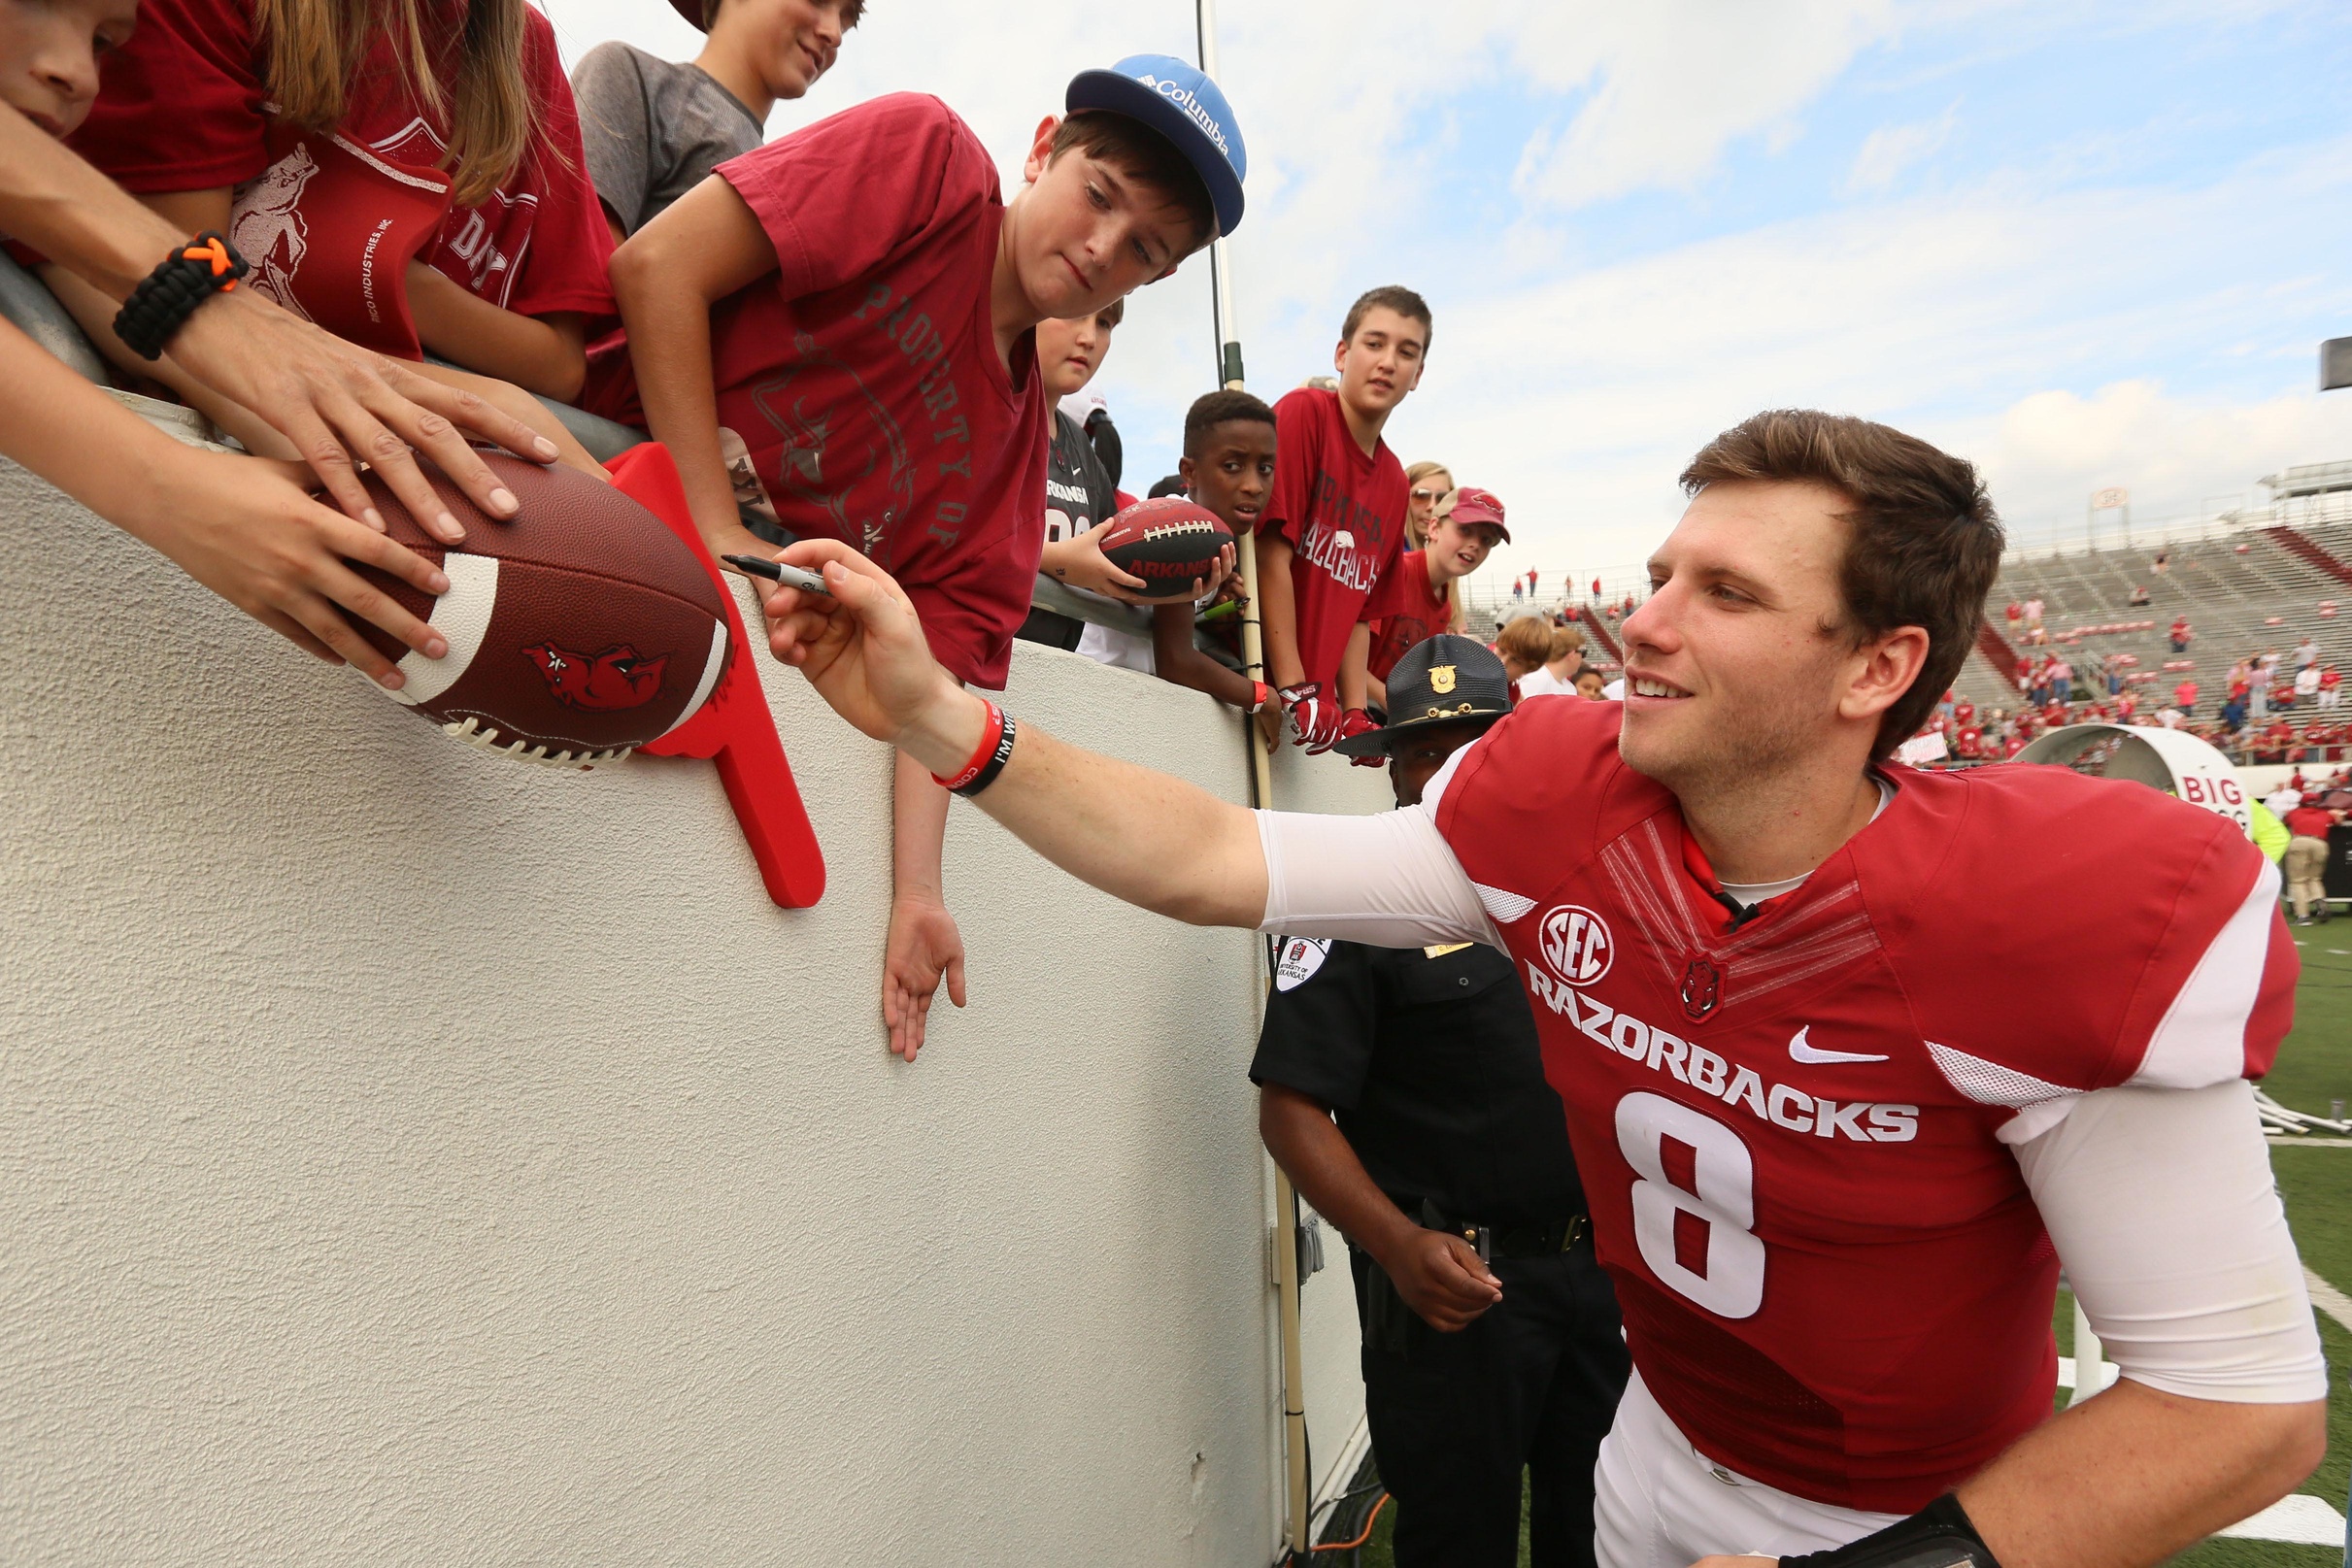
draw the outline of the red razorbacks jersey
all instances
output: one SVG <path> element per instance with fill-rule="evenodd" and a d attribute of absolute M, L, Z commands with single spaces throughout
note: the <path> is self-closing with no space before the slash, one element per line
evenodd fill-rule
<path fill-rule="evenodd" d="M 1601 1260 L 1614 1278 L 1635 1364 L 1663 1408 L 1710 1458 L 1798 1496 L 1859 1509 L 1909 1514 L 1966 1478 L 2050 1413 L 2056 1362 L 2050 1325 L 2058 1262 L 2001 1129 L 2070 1093 L 2131 1083 L 2187 1088 L 2264 1071 L 2290 1022 L 2296 963 L 2267 863 L 2233 823 L 2138 784 L 2016 765 L 1945 774 L 1885 768 L 1896 793 L 1874 822 L 1736 933 L 1689 868 L 1674 796 L 1619 759 L 1619 704 L 1533 704 L 1514 712 L 1462 758 L 1435 818 L 1503 936 L 1539 1024 L 1548 1078 L 1562 1098 Z"/>

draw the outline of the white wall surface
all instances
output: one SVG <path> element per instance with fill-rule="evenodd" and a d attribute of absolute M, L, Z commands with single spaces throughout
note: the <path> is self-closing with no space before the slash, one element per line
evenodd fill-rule
<path fill-rule="evenodd" d="M 0 473 L 0 1548 L 6 1563 L 1250 1563 L 1271 1559 L 1279 1527 L 1273 1307 L 1261 1260 L 1270 1200 L 1245 1071 L 1255 1018 L 1253 941 L 1130 911 L 1043 864 L 969 806 L 953 814 L 946 873 L 970 953 L 971 1008 L 934 1010 L 930 1046 L 912 1068 L 885 1055 L 875 1001 L 888 884 L 888 760 L 770 662 L 767 687 L 831 868 L 823 904 L 793 915 L 768 904 L 709 764 L 641 759 L 588 775 L 532 769 L 460 745 L 232 612 L 146 550 L 4 464 Z M 1025 645 L 1014 665 L 1013 705 L 1025 719 L 1246 799 L 1239 725 L 1192 693 Z M 1344 1254 L 1307 1286 L 1310 1407 L 1320 1466 L 1330 1464 L 1361 1413 Z M 1365 811 L 1387 804 L 1382 775 L 1287 756 L 1279 801 Z"/>

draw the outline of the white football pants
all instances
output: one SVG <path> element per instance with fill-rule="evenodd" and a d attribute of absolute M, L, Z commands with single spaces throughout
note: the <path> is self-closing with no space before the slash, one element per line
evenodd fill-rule
<path fill-rule="evenodd" d="M 1596 1546 L 1600 1568 L 1686 1568 L 1709 1554 L 1752 1554 L 1772 1557 L 1836 1548 L 1896 1522 L 1901 1516 L 1860 1511 L 1802 1499 L 1722 1467 L 1700 1454 L 1650 1395 L 1637 1370 L 1630 1381 L 1596 1463 Z"/>

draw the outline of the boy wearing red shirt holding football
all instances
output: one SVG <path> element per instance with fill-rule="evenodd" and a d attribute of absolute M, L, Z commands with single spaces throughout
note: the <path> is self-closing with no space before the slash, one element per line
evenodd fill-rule
<path fill-rule="evenodd" d="M 1338 390 L 1300 387 L 1275 403 L 1280 447 L 1274 493 L 1256 533 L 1267 680 L 1279 689 L 1295 742 L 1314 754 L 1327 750 L 1342 735 L 1377 728 L 1366 713 L 1371 621 L 1396 608 L 1394 569 L 1402 550 L 1409 490 L 1402 467 L 1380 437 L 1390 415 L 1419 384 L 1432 331 L 1427 301 L 1409 288 L 1391 286 L 1369 290 L 1350 308 L 1334 356 Z"/>
<path fill-rule="evenodd" d="M 968 127 L 937 98 L 899 93 L 855 107 L 728 162 L 625 242 L 611 268 L 628 342 L 597 352 L 589 406 L 647 428 L 673 452 L 696 522 L 714 554 L 775 552 L 742 521 L 722 431 L 739 443 L 742 484 L 763 495 L 785 534 L 838 539 L 887 566 L 918 602 L 933 653 L 960 681 L 1001 688 L 1041 559 L 1052 409 L 1034 349 L 1039 322 L 1090 315 L 1160 277 L 1240 220 L 1245 151 L 1229 107 L 1213 82 L 1178 58 L 1141 54 L 1072 79 L 1061 117 L 1042 119 L 1025 157 L 1024 189 L 1003 200 L 993 161 Z M 962 944 L 939 887 L 947 794 L 902 757 L 895 784 L 895 884 L 882 1005 L 894 1051 L 912 1060 L 939 980 L 963 1005 Z"/>

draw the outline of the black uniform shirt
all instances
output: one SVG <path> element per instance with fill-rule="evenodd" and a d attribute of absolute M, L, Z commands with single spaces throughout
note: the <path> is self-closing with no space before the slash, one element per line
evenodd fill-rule
<path fill-rule="evenodd" d="M 1558 1096 L 1543 1076 L 1535 1026 L 1508 957 L 1487 945 L 1392 951 L 1349 942 L 1285 938 L 1251 1077 L 1295 1089 L 1335 1110 L 1339 1128 L 1377 1185 L 1416 1219 L 1421 1199 L 1433 1201 L 1449 1220 L 1503 1225 L 1545 1225 L 1586 1210 Z"/>

